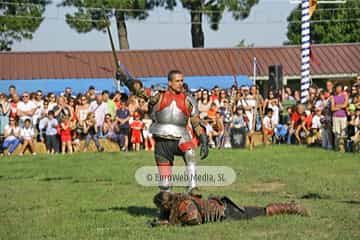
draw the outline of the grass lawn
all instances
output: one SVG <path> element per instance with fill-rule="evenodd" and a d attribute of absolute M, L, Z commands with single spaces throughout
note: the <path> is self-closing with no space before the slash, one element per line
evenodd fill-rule
<path fill-rule="evenodd" d="M 201 188 L 205 195 L 213 193 L 230 196 L 235 202 L 245 205 L 265 205 L 271 202 L 286 202 L 294 199 L 302 203 L 311 210 L 312 216 L 308 218 L 297 216 L 260 217 L 249 221 L 228 222 L 189 227 L 172 227 L 150 228 L 144 223 L 158 214 L 152 202 L 152 196 L 159 190 L 155 187 L 142 187 L 135 182 L 134 173 L 140 167 L 154 165 L 153 154 L 145 152 L 137 153 L 84 153 L 62 156 L 52 156 L 44 155 L 4 158 L 0 158 L 0 239 L 137 239 L 315 239 L 360 239 L 360 154 L 344 154 L 297 146 L 269 146 L 250 152 L 246 150 L 213 150 L 206 160 L 200 161 L 198 165 L 225 165 L 233 168 L 237 174 L 236 182 L 230 186 L 213 188 Z M 176 159 L 177 166 L 183 164 L 182 159 Z M 303 199 L 304 195 L 316 197 Z"/>

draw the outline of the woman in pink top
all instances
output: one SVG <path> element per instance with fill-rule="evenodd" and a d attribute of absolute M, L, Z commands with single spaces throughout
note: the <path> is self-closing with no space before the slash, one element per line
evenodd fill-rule
<path fill-rule="evenodd" d="M 333 124 L 332 128 L 333 128 L 334 137 L 335 143 L 334 141 L 335 150 L 338 150 L 343 152 L 345 151 L 344 144 L 346 135 L 347 123 L 347 116 L 346 109 L 348 105 L 348 98 L 347 94 L 343 92 L 343 86 L 340 84 L 336 84 L 335 89 L 335 95 L 332 97 L 331 102 L 332 120 Z"/>

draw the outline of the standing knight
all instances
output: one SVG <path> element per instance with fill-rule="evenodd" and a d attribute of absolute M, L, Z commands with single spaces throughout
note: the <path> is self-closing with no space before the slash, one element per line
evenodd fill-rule
<path fill-rule="evenodd" d="M 158 168 L 161 181 L 159 183 L 160 191 L 170 191 L 170 184 L 168 176 L 171 176 L 171 168 L 174 163 L 174 156 L 182 156 L 186 165 L 189 181 L 188 192 L 192 193 L 196 185 L 195 179 L 190 176 L 194 176 L 196 172 L 196 158 L 195 153 L 196 145 L 193 140 L 189 128 L 189 126 L 198 138 L 200 143 L 200 158 L 203 159 L 207 157 L 208 153 L 208 142 L 204 127 L 200 119 L 196 101 L 190 96 L 186 92 L 184 88 L 184 76 L 179 70 L 173 70 L 168 73 L 168 89 L 151 96 L 145 92 L 141 82 L 137 80 L 128 80 L 119 74 L 116 79 L 122 79 L 133 94 L 148 101 L 149 109 L 153 118 L 153 122 L 149 130 L 153 134 L 155 141 L 155 160 Z"/>

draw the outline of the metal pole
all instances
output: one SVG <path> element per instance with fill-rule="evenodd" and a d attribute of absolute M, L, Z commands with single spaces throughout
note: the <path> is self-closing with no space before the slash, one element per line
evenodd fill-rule
<path fill-rule="evenodd" d="M 256 81 L 257 69 L 257 60 L 255 56 L 253 59 L 253 84 L 256 85 Z"/>

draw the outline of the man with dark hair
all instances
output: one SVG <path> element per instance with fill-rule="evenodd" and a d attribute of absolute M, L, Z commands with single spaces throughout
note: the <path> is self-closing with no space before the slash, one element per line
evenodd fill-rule
<path fill-rule="evenodd" d="M 206 199 L 199 196 L 195 196 L 182 193 L 161 192 L 154 196 L 153 202 L 164 214 L 165 218 L 155 219 L 148 224 L 153 227 L 161 225 L 196 225 L 217 222 L 239 220 L 246 220 L 261 216 L 272 216 L 282 214 L 295 214 L 303 216 L 308 216 L 310 215 L 308 210 L 295 202 L 287 203 L 272 203 L 264 207 L 254 206 L 240 206 L 235 203 L 227 196 L 210 196 Z"/>
<path fill-rule="evenodd" d="M 95 87 L 91 85 L 91 87 L 90 85 L 86 94 L 90 103 L 96 100 L 96 91 Z"/>
<path fill-rule="evenodd" d="M 16 95 L 17 95 L 17 90 L 15 86 L 16 85 L 10 85 L 8 89 L 9 90 L 9 94 L 10 98 L 11 98 Z"/>
<path fill-rule="evenodd" d="M 125 79 L 125 83 L 135 95 L 148 101 L 149 108 L 151 109 L 154 120 L 149 130 L 153 134 L 155 141 L 155 159 L 159 170 L 160 180 L 159 187 L 161 191 L 170 191 L 169 177 L 171 174 L 171 168 L 174 163 L 174 155 L 182 156 L 187 167 L 187 173 L 189 177 L 189 182 L 188 191 L 194 194 L 193 190 L 196 186 L 195 179 L 190 176 L 194 176 L 196 171 L 195 151 L 196 147 L 192 140 L 192 136 L 188 129 L 189 121 L 193 130 L 199 139 L 201 144 L 200 155 L 201 159 L 207 158 L 208 152 L 208 141 L 203 124 L 200 119 L 196 101 L 184 91 L 184 75 L 178 70 L 173 70 L 168 73 L 168 89 L 164 91 L 159 91 L 156 95 L 148 97 L 140 83 Z"/>
<path fill-rule="evenodd" d="M 74 97 L 73 94 L 72 88 L 70 87 L 66 87 L 64 91 L 63 96 L 67 99 Z"/>
<path fill-rule="evenodd" d="M 125 101 L 122 101 L 122 102 L 119 109 L 116 112 L 116 121 L 118 125 L 118 133 L 120 137 L 121 141 L 120 142 L 122 147 L 121 150 L 124 151 L 128 151 L 129 135 L 129 130 L 130 126 L 129 121 L 131 117 L 130 114 L 130 112 Z"/>

